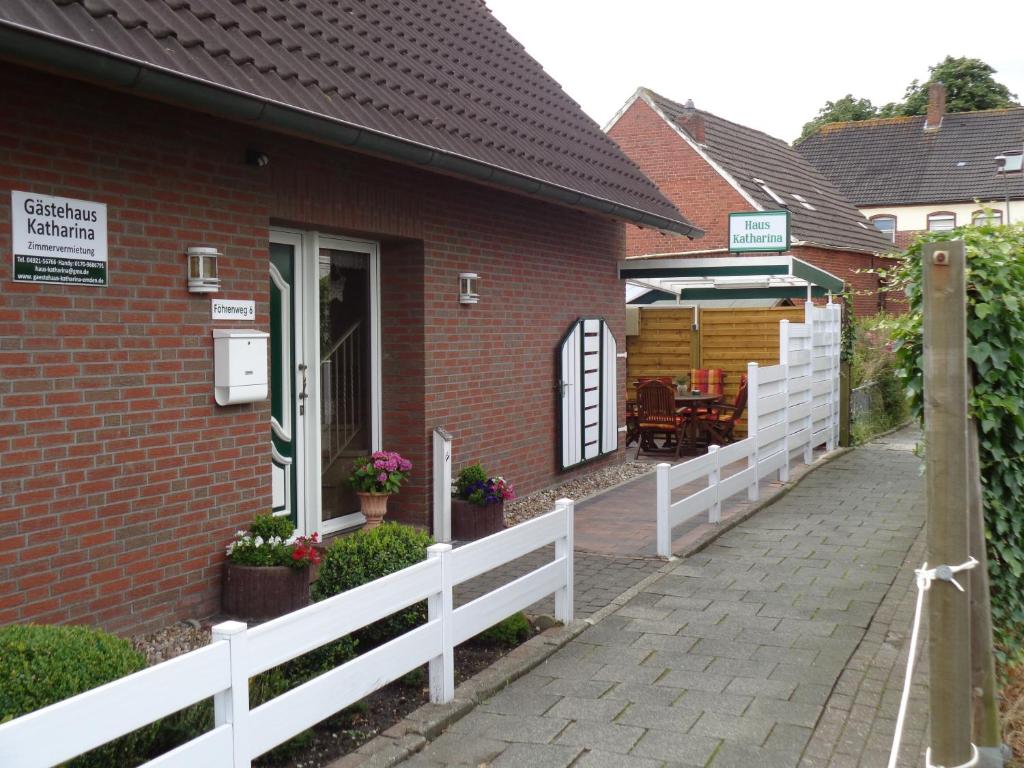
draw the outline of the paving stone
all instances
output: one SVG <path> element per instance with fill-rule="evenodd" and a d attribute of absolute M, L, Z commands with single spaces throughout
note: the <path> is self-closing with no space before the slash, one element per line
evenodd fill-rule
<path fill-rule="evenodd" d="M 550 709 L 547 714 L 553 717 L 576 721 L 584 720 L 588 721 L 611 722 L 629 705 L 622 700 L 606 699 L 598 700 L 587 698 L 565 697 Z"/>
<path fill-rule="evenodd" d="M 689 731 L 701 715 L 702 711 L 672 706 L 658 706 L 634 703 L 629 705 L 616 719 L 617 723 L 636 726 L 648 729 L 660 729 L 683 733 Z"/>
<path fill-rule="evenodd" d="M 790 682 L 740 676 L 733 679 L 726 687 L 725 693 L 749 696 L 768 697 L 786 700 L 790 699 L 797 688 L 797 684 Z"/>
<path fill-rule="evenodd" d="M 753 701 L 754 697 L 724 693 L 716 693 L 693 690 L 689 690 L 676 700 L 675 706 L 700 712 L 711 712 L 738 715 L 744 713 Z"/>
<path fill-rule="evenodd" d="M 725 742 L 716 753 L 710 765 L 714 768 L 777 768 L 794 768 L 797 764 L 791 752 L 779 752 L 761 747 Z"/>
<path fill-rule="evenodd" d="M 720 740 L 704 736 L 684 734 L 661 730 L 651 730 L 646 732 L 634 748 L 632 754 L 643 757 L 649 757 L 683 765 L 704 766 L 719 747 Z"/>
<path fill-rule="evenodd" d="M 719 712 L 705 712 L 688 733 L 723 739 L 724 741 L 752 746 L 759 746 L 763 745 L 775 725 L 775 720 L 757 716 L 736 716 L 723 714 Z"/>
<path fill-rule="evenodd" d="M 617 685 L 605 694 L 603 698 L 626 701 L 636 703 L 653 704 L 661 706 L 670 706 L 686 692 L 681 688 L 660 684 L 654 686 L 629 683 L 622 683 Z"/>
<path fill-rule="evenodd" d="M 629 755 L 625 755 L 593 749 L 586 749 L 572 768 L 661 768 L 665 764 L 660 760 L 649 759 Z"/>
<path fill-rule="evenodd" d="M 589 748 L 598 748 L 609 752 L 627 754 L 644 734 L 644 728 L 614 723 L 599 723 L 586 721 L 572 722 L 556 739 L 557 744 L 577 745 Z"/>
<path fill-rule="evenodd" d="M 569 696 L 582 698 L 595 699 L 599 698 L 615 686 L 615 682 L 607 681 L 579 680 L 560 678 L 553 678 L 542 688 L 538 690 L 543 694 L 552 694 L 558 696 Z M 532 674 L 520 679 L 529 679 Z"/>
<path fill-rule="evenodd" d="M 481 710 L 499 714 L 520 715 L 539 715 L 546 712 L 559 702 L 561 697 L 550 694 L 543 694 L 537 691 L 510 688 L 503 691 L 479 706 Z"/>
<path fill-rule="evenodd" d="M 498 734 L 506 742 L 548 743 L 567 726 L 569 720 L 546 717 L 525 717 L 494 714 L 477 709 L 453 724 L 448 731 L 449 734 L 463 734 L 469 737 L 492 737 Z"/>
<path fill-rule="evenodd" d="M 495 768 L 566 768 L 572 764 L 583 750 L 577 746 L 546 745 L 517 743 L 509 746 L 491 765 Z"/>

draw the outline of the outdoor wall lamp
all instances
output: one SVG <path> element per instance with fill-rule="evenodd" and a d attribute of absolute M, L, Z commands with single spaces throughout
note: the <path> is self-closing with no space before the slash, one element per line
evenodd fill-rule
<path fill-rule="evenodd" d="M 213 247 L 189 247 L 187 251 L 188 263 L 188 290 L 192 293 L 208 293 L 217 292 L 220 288 L 220 280 L 218 276 L 217 259 L 221 254 Z"/>
<path fill-rule="evenodd" d="M 478 273 L 470 273 L 468 272 L 459 274 L 459 300 L 461 304 L 475 304 L 479 302 L 478 284 L 480 279 Z"/>

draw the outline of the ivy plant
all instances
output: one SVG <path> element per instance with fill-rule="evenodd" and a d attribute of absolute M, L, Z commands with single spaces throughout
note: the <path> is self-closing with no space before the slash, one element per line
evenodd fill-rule
<path fill-rule="evenodd" d="M 1024 226 L 984 225 L 924 234 L 904 254 L 888 276 L 906 289 L 910 312 L 894 320 L 899 372 L 908 390 L 914 415 L 923 419 L 922 294 L 921 248 L 924 242 L 964 240 L 967 263 L 967 332 L 972 381 L 969 408 L 979 427 L 979 447 L 994 630 L 1000 655 L 1013 660 L 1024 658 L 1024 591 L 1019 587 L 1024 568 L 1024 509 L 1019 502 L 1024 494 L 1024 299 L 1020 293 L 1024 282 Z"/>

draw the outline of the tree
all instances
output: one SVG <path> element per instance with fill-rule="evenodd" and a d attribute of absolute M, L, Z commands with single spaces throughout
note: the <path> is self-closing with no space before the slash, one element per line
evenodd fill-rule
<path fill-rule="evenodd" d="M 824 124 L 836 122 L 855 121 L 870 119 L 877 116 L 878 111 L 870 100 L 855 98 L 852 94 L 848 94 L 835 101 L 827 101 L 814 119 L 804 125 L 800 138 L 804 138 Z"/>
<path fill-rule="evenodd" d="M 927 111 L 929 85 L 941 81 L 947 89 L 947 112 L 964 112 L 1016 106 L 1016 94 L 1009 93 L 1008 88 L 993 79 L 994 69 L 979 59 L 947 56 L 942 62 L 929 68 L 930 77 L 923 83 L 915 79 L 906 89 L 904 101 L 875 107 L 869 99 L 856 98 L 849 94 L 835 101 L 828 101 L 813 120 L 805 124 L 798 142 L 828 123 L 900 116 L 924 115 Z"/>
<path fill-rule="evenodd" d="M 927 111 L 929 86 L 937 81 L 943 83 L 947 91 L 946 111 L 951 113 L 995 109 L 1016 106 L 1016 94 L 1010 93 L 1007 87 L 995 81 L 992 76 L 996 70 L 978 59 L 947 56 L 942 62 L 929 68 L 930 76 L 922 85 L 916 79 L 906 88 L 905 98 L 899 113 L 903 115 L 924 115 Z"/>

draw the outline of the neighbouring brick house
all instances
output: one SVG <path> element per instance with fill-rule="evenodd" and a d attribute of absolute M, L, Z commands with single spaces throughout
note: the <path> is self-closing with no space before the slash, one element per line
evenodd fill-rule
<path fill-rule="evenodd" d="M 701 234 L 532 60 L 479 0 L 362 3 L 152 2 L 13 0 L 0 6 L 0 194 L 0 490 L 0 621 L 88 622 L 118 631 L 139 631 L 178 617 L 207 615 L 217 609 L 224 544 L 252 515 L 272 509 L 293 516 L 303 532 L 346 530 L 362 520 L 341 486 L 350 455 L 379 447 L 399 451 L 414 461 L 414 478 L 392 502 L 391 518 L 429 526 L 432 430 L 442 426 L 454 435 L 454 468 L 478 459 L 528 493 L 561 477 L 558 346 L 578 317 L 604 317 L 610 335 L 623 339 L 622 284 L 616 276 L 628 221 L 678 236 Z M 269 331 L 269 398 L 223 407 L 214 402 L 214 329 Z M 87 247 L 81 261 L 13 255 L 26 216 L 49 217 L 58 237 L 106 229 L 107 261 Z M 192 247 L 216 248 L 220 291 L 189 293 L 186 252 Z M 621 394 L 605 408 L 600 461 L 616 461 L 624 371 L 613 359 L 607 379 Z M 255 311 L 248 320 L 212 319 L 211 298 L 241 303 L 224 311 Z M 478 274 L 479 303 L 460 303 L 461 274 Z M 93 284 L 73 284 L 75 273 L 107 276 Z"/>
<path fill-rule="evenodd" d="M 949 229 L 990 219 L 996 224 L 1024 222 L 1024 107 L 947 114 L 945 86 L 938 83 L 930 85 L 927 115 L 826 124 L 796 145 L 797 151 L 835 185 L 899 249 L 905 249 L 919 232 Z"/>
<path fill-rule="evenodd" d="M 857 315 L 870 315 L 884 308 L 884 295 L 880 290 L 877 276 L 869 272 L 890 245 L 840 192 L 785 142 L 699 109 L 672 101 L 642 87 L 625 104 L 605 130 L 675 204 L 686 201 L 686 214 L 707 233 L 699 243 L 666 238 L 653 229 L 630 230 L 626 238 L 628 256 L 728 256 L 728 213 L 733 212 L 788 209 L 791 213 L 791 246 L 787 252 L 842 279 L 855 289 L 854 308 Z"/>

